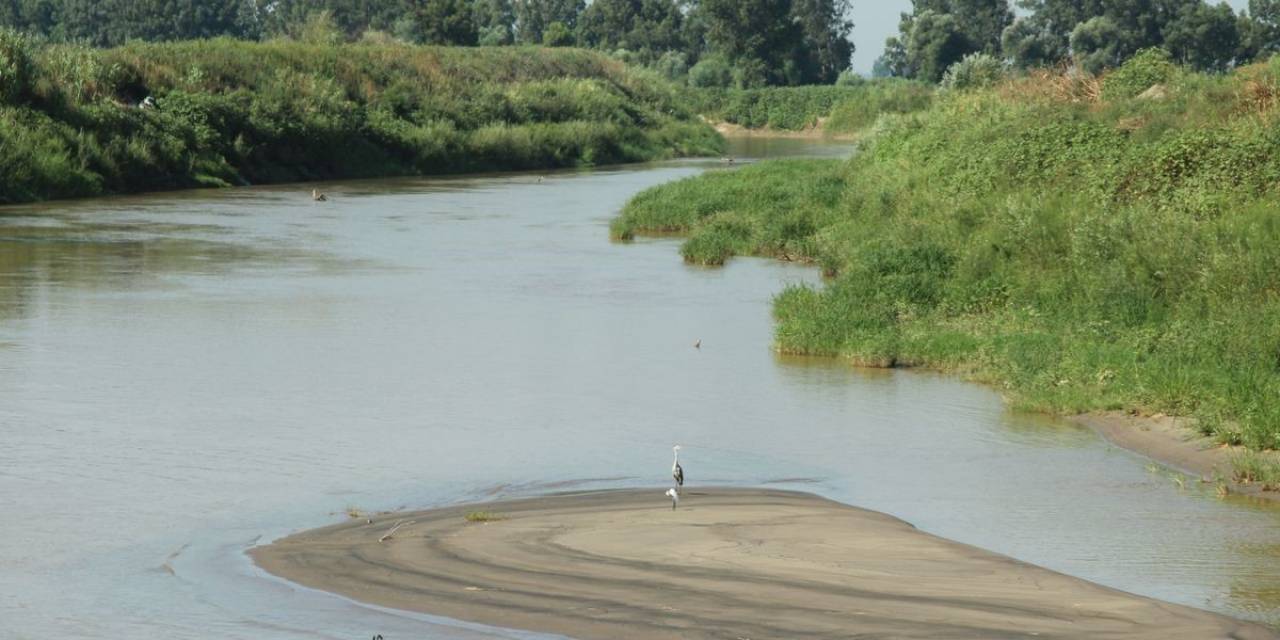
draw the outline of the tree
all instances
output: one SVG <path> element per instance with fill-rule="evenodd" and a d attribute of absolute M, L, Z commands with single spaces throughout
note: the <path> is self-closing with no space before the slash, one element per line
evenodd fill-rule
<path fill-rule="evenodd" d="M 467 0 L 420 0 L 414 14 L 422 35 L 422 42 L 427 44 L 471 46 L 477 44 L 478 38 L 477 29 L 472 16 L 472 8 Z"/>
<path fill-rule="evenodd" d="M 622 49 L 632 52 L 641 63 L 648 64 L 652 63 L 668 51 L 683 49 L 683 15 L 674 0 L 594 0 L 580 15 L 578 25 L 578 42 L 585 46 L 611 51 Z"/>
<path fill-rule="evenodd" d="M 915 76 L 934 82 L 940 81 L 946 69 L 967 55 L 982 50 L 960 28 L 955 18 L 949 14 L 941 14 L 927 10 L 913 18 L 910 36 L 906 43 L 907 61 Z"/>
<path fill-rule="evenodd" d="M 1250 0 L 1247 17 L 1242 17 L 1238 24 L 1242 40 L 1238 59 L 1250 59 L 1267 56 L 1280 52 L 1280 0 Z"/>
<path fill-rule="evenodd" d="M 740 86 L 753 86 L 758 83 L 787 84 L 789 72 L 795 68 L 794 55 L 803 38 L 800 28 L 791 18 L 791 2 L 787 0 L 703 0 L 700 6 L 707 28 L 706 37 L 710 50 L 723 54 L 734 68 Z"/>
<path fill-rule="evenodd" d="M 972 43 L 980 48 L 981 52 L 994 55 L 999 53 L 1003 31 L 1013 22 L 1014 16 L 1006 0 L 951 0 L 949 13 L 954 16 L 960 28 Z"/>
<path fill-rule="evenodd" d="M 1047 62 L 1055 62 L 1068 56 L 1070 37 L 1077 25 L 1090 19 L 1104 14 L 1104 0 L 1018 0 L 1017 5 L 1031 14 L 1025 19 L 1027 23 L 1022 35 L 1035 34 L 1041 42 L 1031 44 L 1060 54 L 1058 58 Z M 1020 42 L 1015 40 L 1012 44 L 1016 47 Z M 1002 47 L 1005 42 L 1002 35 Z"/>
<path fill-rule="evenodd" d="M 1078 24 L 1071 34 L 1070 45 L 1078 65 L 1091 73 L 1098 73 L 1107 68 L 1111 68 L 1120 64 L 1132 50 L 1132 45 L 1126 40 L 1128 36 L 1110 17 L 1098 16 Z"/>
<path fill-rule="evenodd" d="M 584 0 L 514 0 L 514 11 L 516 19 L 516 38 L 518 42 L 530 44 L 539 44 L 544 42 L 544 31 L 554 22 L 558 22 L 571 34 L 576 29 L 577 21 L 585 5 Z"/>
<path fill-rule="evenodd" d="M 511 0 L 477 0 L 473 6 L 473 19 L 477 27 L 479 43 L 486 46 L 495 46 L 514 44 L 514 33 L 515 15 Z"/>
<path fill-rule="evenodd" d="M 803 52 L 806 58 L 802 69 L 804 82 L 826 84 L 833 83 L 848 66 L 855 47 L 849 38 L 854 25 L 848 18 L 850 11 L 850 0 L 792 0 L 791 15 L 803 34 Z"/>
<path fill-rule="evenodd" d="M 574 36 L 572 31 L 563 23 L 559 21 L 553 21 L 543 30 L 543 44 L 550 47 L 565 47 L 574 45 Z"/>
<path fill-rule="evenodd" d="M 1066 57 L 1068 40 L 1058 37 L 1039 22 L 1029 18 L 1019 18 L 1004 30 L 1001 40 L 1001 49 L 1005 58 L 1011 60 L 1013 65 L 1022 68 L 1051 65 Z"/>
<path fill-rule="evenodd" d="M 1166 25 L 1163 32 L 1165 48 L 1171 53 L 1175 61 L 1201 70 L 1212 71 L 1225 71 L 1234 60 L 1240 47 L 1241 37 L 1235 14 L 1225 2 L 1216 6 L 1199 3 L 1183 10 L 1179 16 Z"/>
<path fill-rule="evenodd" d="M 938 81 L 948 67 L 970 53 L 981 52 L 996 55 L 1000 53 L 1003 32 L 1014 20 L 1007 0 L 913 0 L 913 12 L 901 14 L 898 36 L 887 40 L 883 67 L 892 73 Z"/>
<path fill-rule="evenodd" d="M 913 14 L 918 16 L 927 11 L 942 15 L 951 15 L 954 19 L 958 30 L 962 32 L 968 40 L 984 52 L 994 54 L 999 52 L 1002 31 L 1014 20 L 1007 0 L 913 0 Z"/>
<path fill-rule="evenodd" d="M 727 61 L 721 55 L 709 55 L 702 59 L 689 70 L 689 85 L 695 87 L 729 87 L 733 82 L 732 71 Z"/>

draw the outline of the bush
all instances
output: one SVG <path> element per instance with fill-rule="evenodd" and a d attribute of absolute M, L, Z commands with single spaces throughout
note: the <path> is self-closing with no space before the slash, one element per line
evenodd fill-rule
<path fill-rule="evenodd" d="M 722 56 L 710 55 L 703 58 L 689 70 L 689 86 L 703 88 L 727 88 L 733 84 L 733 72 L 726 60 Z"/>
<path fill-rule="evenodd" d="M 1127 99 L 1138 95 L 1155 85 L 1168 83 L 1175 78 L 1179 68 L 1172 62 L 1170 54 L 1162 48 L 1148 48 L 1140 51 L 1118 68 L 1107 75 L 1103 80 L 1102 96 L 1106 100 Z"/>
<path fill-rule="evenodd" d="M 686 55 L 684 53 L 675 51 L 668 51 L 661 56 L 654 64 L 654 70 L 666 79 L 674 81 L 683 81 L 689 73 L 689 68 Z"/>
<path fill-rule="evenodd" d="M 563 22 L 557 21 L 552 21 L 545 29 L 543 33 L 543 45 L 551 47 L 569 47 L 574 45 L 574 37 L 572 32 Z"/>
<path fill-rule="evenodd" d="M 986 88 L 994 85 L 1002 79 L 1004 71 L 1003 64 L 993 56 L 983 53 L 974 53 L 967 55 L 959 61 L 951 65 L 944 74 L 941 83 L 942 89 L 959 91 L 973 89 Z"/>

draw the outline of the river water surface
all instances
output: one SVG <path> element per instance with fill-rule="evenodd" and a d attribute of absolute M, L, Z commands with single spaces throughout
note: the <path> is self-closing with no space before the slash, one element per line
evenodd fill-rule
<path fill-rule="evenodd" d="M 1060 421 L 1009 412 L 992 390 L 927 373 L 862 371 L 828 360 L 783 358 L 771 353 L 770 298 L 787 284 L 819 282 L 813 268 L 742 258 L 719 270 L 683 265 L 673 239 L 612 244 L 606 226 L 627 198 L 643 188 L 723 166 L 690 161 L 583 172 L 355 182 L 324 185 L 332 201 L 313 204 L 309 185 L 166 194 L 0 209 L 0 638 L 179 639 L 525 637 L 516 633 L 363 606 L 266 577 L 245 558 L 245 549 L 297 529 L 338 522 L 348 510 L 392 510 L 575 488 L 653 485 L 656 508 L 664 508 L 672 444 L 679 442 L 689 484 L 768 485 L 806 490 L 901 517 L 928 531 L 1126 590 L 1274 624 L 1280 623 L 1280 513 L 1260 505 L 1219 499 L 1193 481 L 1180 488 L 1169 473 Z M 738 156 L 847 154 L 848 148 L 794 142 L 737 145 Z"/>

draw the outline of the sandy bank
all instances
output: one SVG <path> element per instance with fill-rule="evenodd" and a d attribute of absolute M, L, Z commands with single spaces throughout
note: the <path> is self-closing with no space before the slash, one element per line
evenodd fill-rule
<path fill-rule="evenodd" d="M 1115 411 L 1072 416 L 1069 420 L 1090 428 L 1113 444 L 1148 457 L 1162 464 L 1199 477 L 1202 481 L 1220 484 L 1232 493 L 1273 501 L 1280 501 L 1280 492 L 1262 490 L 1259 485 L 1233 482 L 1232 456 L 1244 451 L 1243 447 L 1225 446 L 1194 431 L 1189 420 L 1162 415 L 1154 416 L 1141 416 Z"/>
<path fill-rule="evenodd" d="M 1210 613 L 1123 593 L 920 532 L 904 521 L 801 493 L 769 490 L 713 489 L 691 491 L 673 513 L 660 488 L 568 494 L 379 517 L 368 523 L 363 519 L 294 535 L 250 552 L 262 568 L 290 580 L 371 603 L 507 627 L 557 633 L 579 638 L 984 638 L 1278 638 L 1270 630 Z M 467 522 L 464 514 L 477 509 L 503 515 L 503 521 Z M 406 521 L 386 543 L 378 539 L 401 521 Z"/>
<path fill-rule="evenodd" d="M 717 132 L 724 136 L 743 137 L 751 137 L 817 140 L 846 141 L 856 141 L 860 139 L 859 135 L 852 133 L 831 133 L 824 128 L 825 120 L 820 118 L 816 126 L 801 130 L 788 130 L 776 129 L 768 126 L 754 129 L 731 123 L 719 121 L 710 123 Z"/>

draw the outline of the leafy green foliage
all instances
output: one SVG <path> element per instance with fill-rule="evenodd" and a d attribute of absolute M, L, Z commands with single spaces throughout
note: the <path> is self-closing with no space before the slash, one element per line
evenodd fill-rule
<path fill-rule="evenodd" d="M 947 69 L 940 83 L 945 90 L 965 90 L 989 87 L 994 85 L 1002 79 L 1004 71 L 1002 63 L 993 56 L 984 53 L 968 54 L 967 56 Z"/>
<path fill-rule="evenodd" d="M 583 12 L 579 19 L 578 30 L 580 43 L 584 46 L 610 51 L 624 49 L 637 55 L 636 61 L 645 64 L 651 64 L 667 54 L 683 55 L 683 14 L 675 0 L 594 0 Z"/>
<path fill-rule="evenodd" d="M 913 76 L 935 82 L 939 82 L 947 68 L 956 63 L 968 54 L 980 51 L 980 47 L 965 34 L 955 17 L 950 14 L 925 11 L 915 17 L 911 23 L 911 29 L 906 40 L 906 50 L 907 62 L 914 71 Z"/>
<path fill-rule="evenodd" d="M 392 44 L 316 45 L 278 40 L 264 44 L 217 40 L 170 44 L 134 44 L 104 51 L 60 44 L 32 51 L 32 94 L 28 103 L 0 108 L 0 147 L 10 150 L 0 162 L 0 202 L 188 187 L 402 174 L 541 168 L 645 160 L 665 156 L 714 153 L 722 144 L 712 129 L 697 122 L 674 88 L 650 74 L 629 70 L 601 55 L 580 50 L 514 49 L 455 49 Z M 140 99 L 154 95 L 159 109 L 138 108 Z"/>
<path fill-rule="evenodd" d="M 10 29 L 0 29 L 0 104 L 20 102 L 31 94 L 33 77 L 33 66 L 30 54 L 30 44 L 25 36 Z"/>
<path fill-rule="evenodd" d="M 1143 49 L 1117 69 L 1106 76 L 1103 83 L 1103 98 L 1110 100 L 1128 98 L 1138 95 L 1155 85 L 1170 82 L 1179 71 L 1171 60 L 1168 52 L 1161 48 Z"/>
<path fill-rule="evenodd" d="M 616 236 L 655 230 L 686 233 L 685 258 L 714 265 L 736 254 L 754 254 L 814 260 L 832 277 L 824 287 L 790 287 L 775 300 L 776 346 L 784 352 L 831 355 L 877 366 L 920 365 L 949 370 L 994 384 L 1019 407 L 1058 412 L 1122 409 L 1193 416 L 1200 429 L 1223 442 L 1260 450 L 1280 448 L 1280 306 L 1274 275 L 1280 272 L 1280 218 L 1275 199 L 1280 169 L 1280 65 L 1258 64 L 1223 75 L 1160 72 L 1170 92 L 1160 101 L 1129 96 L 1168 61 L 1148 52 L 1122 74 L 1100 102 L 1081 101 L 1063 89 L 1075 80 L 1044 74 L 1009 80 L 991 89 L 939 94 L 927 110 L 880 118 L 858 154 L 846 161 L 768 162 L 666 185 L 638 194 L 612 228 Z M 1275 466 L 1247 457 L 1239 466 L 1243 480 L 1278 483 Z"/>
<path fill-rule="evenodd" d="M 727 61 L 722 56 L 712 55 L 705 57 L 690 69 L 688 81 L 691 87 L 700 88 L 727 88 L 733 83 L 732 69 Z"/>

